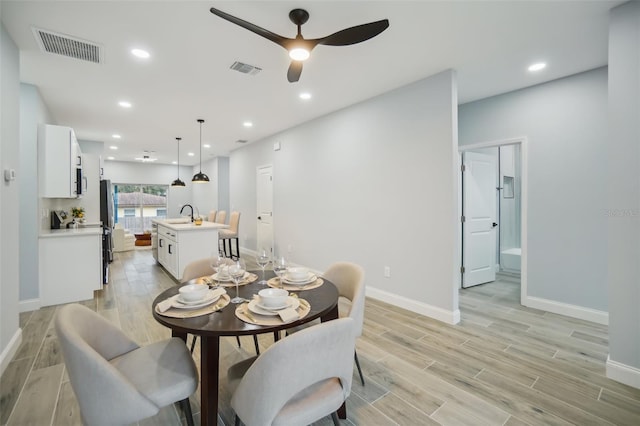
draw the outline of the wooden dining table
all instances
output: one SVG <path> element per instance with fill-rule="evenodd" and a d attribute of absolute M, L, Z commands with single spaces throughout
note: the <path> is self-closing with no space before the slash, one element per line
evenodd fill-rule
<path fill-rule="evenodd" d="M 152 305 L 153 317 L 161 324 L 171 329 L 172 336 L 182 338 L 186 342 L 187 334 L 199 335 L 201 339 L 201 364 L 200 368 L 201 378 L 201 425 L 217 425 L 218 409 L 219 361 L 220 337 L 227 336 L 234 336 L 253 335 L 265 333 L 274 333 L 312 321 L 319 318 L 322 322 L 338 318 L 338 300 L 339 294 L 335 285 L 322 277 L 324 282 L 321 286 L 312 289 L 296 291 L 299 297 L 308 301 L 310 305 L 310 311 L 308 315 L 301 319 L 289 323 L 270 326 L 256 325 L 244 322 L 235 316 L 236 304 L 231 303 L 220 310 L 206 315 L 188 318 L 175 318 L 161 315 L 155 311 L 157 304 L 178 293 L 178 286 L 167 289 L 156 297 Z M 239 296 L 251 300 L 254 294 L 266 287 L 256 281 L 239 287 Z M 236 287 L 228 287 L 227 292 L 231 297 L 235 296 Z M 265 271 L 265 278 L 269 279 L 275 276 L 272 271 Z M 262 278 L 262 271 L 257 271 L 258 276 Z"/>

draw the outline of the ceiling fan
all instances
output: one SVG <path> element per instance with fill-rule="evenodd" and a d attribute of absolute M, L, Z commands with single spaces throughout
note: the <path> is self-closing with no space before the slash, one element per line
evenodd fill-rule
<path fill-rule="evenodd" d="M 318 45 L 339 46 L 351 45 L 365 41 L 376 36 L 388 28 L 389 24 L 388 19 L 381 20 L 352 27 L 336 32 L 326 37 L 315 39 L 303 39 L 301 32 L 301 27 L 309 18 L 309 13 L 303 9 L 294 9 L 290 11 L 289 18 L 297 27 L 297 36 L 293 39 L 279 35 L 217 9 L 211 7 L 210 12 L 228 21 L 240 26 L 261 36 L 279 45 L 288 51 L 292 60 L 287 73 L 288 82 L 298 82 L 302 71 L 303 63 L 310 55 L 311 50 Z"/>

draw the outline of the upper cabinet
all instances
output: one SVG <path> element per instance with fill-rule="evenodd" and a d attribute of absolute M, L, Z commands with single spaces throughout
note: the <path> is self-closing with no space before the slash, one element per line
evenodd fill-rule
<path fill-rule="evenodd" d="M 82 196 L 84 186 L 82 169 L 83 163 L 82 153 L 73 129 L 69 127 L 40 124 L 38 130 L 38 148 L 39 192 L 41 197 L 48 198 L 78 198 Z"/>

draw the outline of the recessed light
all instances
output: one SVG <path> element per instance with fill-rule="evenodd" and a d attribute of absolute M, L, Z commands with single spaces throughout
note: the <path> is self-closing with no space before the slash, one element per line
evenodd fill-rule
<path fill-rule="evenodd" d="M 253 126 L 253 123 L 249 121 L 245 121 L 243 124 L 243 126 L 249 128 Z"/>
<path fill-rule="evenodd" d="M 109 160 L 113 160 L 116 158 L 112 156 L 110 156 L 106 158 Z"/>
<path fill-rule="evenodd" d="M 304 93 L 300 93 L 299 97 L 301 98 L 299 99 L 308 100 L 312 98 L 311 94 L 307 92 L 302 92 Z"/>
<path fill-rule="evenodd" d="M 142 49 L 139 49 L 135 48 L 137 49 L 132 49 L 131 52 L 133 55 L 139 58 L 146 59 L 150 57 L 150 56 L 149 52 Z"/>
<path fill-rule="evenodd" d="M 172 164 L 177 164 L 177 161 L 172 161 Z"/>
<path fill-rule="evenodd" d="M 190 156 L 194 156 L 195 154 L 192 152 L 190 152 L 186 155 Z"/>
<path fill-rule="evenodd" d="M 117 134 L 113 134 L 112 137 L 112 138 L 117 139 L 121 139 L 121 135 Z"/>
<path fill-rule="evenodd" d="M 110 149 L 113 150 L 117 150 L 118 148 L 118 146 L 110 146 Z"/>
<path fill-rule="evenodd" d="M 209 148 L 212 146 L 209 144 L 203 144 L 203 147 L 205 148 Z"/>
<path fill-rule="evenodd" d="M 539 71 L 545 68 L 546 67 L 546 63 L 542 63 L 535 63 L 528 67 L 528 71 L 532 72 Z"/>
<path fill-rule="evenodd" d="M 119 104 L 118 105 L 124 108 L 131 108 L 132 106 L 132 104 L 130 102 L 126 101 L 121 101 L 117 103 Z"/>

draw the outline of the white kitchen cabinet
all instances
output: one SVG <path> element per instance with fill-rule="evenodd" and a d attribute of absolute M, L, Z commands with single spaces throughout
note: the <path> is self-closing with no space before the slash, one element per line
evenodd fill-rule
<path fill-rule="evenodd" d="M 73 129 L 69 127 L 41 124 L 38 128 L 38 167 L 40 196 L 46 198 L 77 198 L 81 196 L 78 192 L 78 176 L 82 175 L 77 171 L 82 169 L 82 154 Z M 81 180 L 80 185 L 85 185 Z"/>
<path fill-rule="evenodd" d="M 179 251 L 177 239 L 177 232 L 168 228 L 162 226 L 158 226 L 158 239 L 159 243 L 158 250 L 158 262 L 164 266 L 166 270 L 179 279 L 181 275 L 178 277 L 178 255 Z"/>
<path fill-rule="evenodd" d="M 208 222 L 203 222 L 200 226 L 190 223 L 170 223 L 172 220 L 155 220 L 154 222 L 158 224 L 158 233 L 157 237 L 158 245 L 158 262 L 174 277 L 178 280 L 181 280 L 185 267 L 190 262 L 211 256 L 214 251 L 217 252 L 218 242 L 218 230 L 228 228 L 228 225 L 219 224 Z"/>
<path fill-rule="evenodd" d="M 41 235 L 39 239 L 39 280 L 40 302 L 41 306 L 54 305 L 92 299 L 94 295 L 94 290 L 102 289 L 102 274 L 101 231 L 99 227 L 73 230 L 49 230 Z"/>

